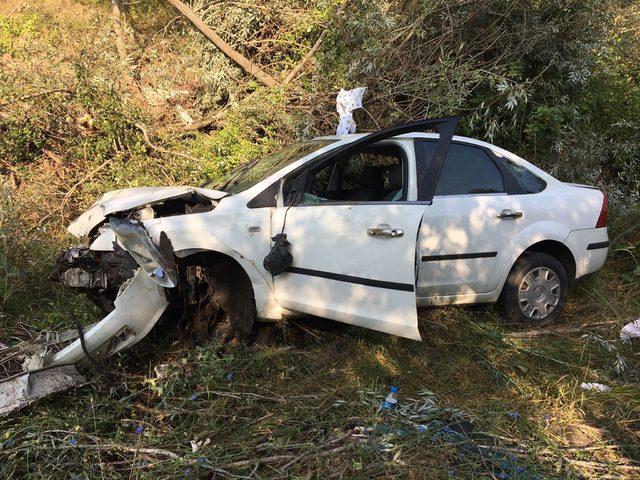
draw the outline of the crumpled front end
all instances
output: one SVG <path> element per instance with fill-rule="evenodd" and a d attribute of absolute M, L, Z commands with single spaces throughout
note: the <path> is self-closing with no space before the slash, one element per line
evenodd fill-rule
<path fill-rule="evenodd" d="M 0 416 L 8 414 L 51 394 L 84 384 L 87 380 L 76 370 L 75 365 L 89 359 L 97 362 L 133 345 L 145 337 L 157 322 L 169 305 L 165 287 L 158 285 L 142 267 L 136 267 L 131 256 L 126 251 L 119 249 L 99 255 L 86 248 L 73 248 L 62 254 L 58 261 L 57 278 L 65 288 L 75 288 L 83 291 L 108 313 L 102 320 L 83 331 L 69 342 L 54 342 L 68 344 L 59 350 L 54 349 L 57 345 L 46 342 L 18 346 L 13 354 L 23 359 L 22 368 L 25 373 L 14 375 L 0 383 Z"/>
<path fill-rule="evenodd" d="M 145 337 L 161 316 L 169 304 L 163 288 L 158 285 L 140 268 L 136 272 L 133 277 L 122 284 L 121 289 L 114 301 L 112 311 L 99 322 L 83 332 L 82 337 L 76 339 L 59 351 L 50 351 L 48 343 L 22 346 L 23 351 L 36 350 L 30 356 L 24 355 L 23 369 L 25 373 L 12 376 L 0 383 L 0 416 L 6 415 L 14 411 L 29 405 L 39 399 L 57 392 L 82 385 L 87 382 L 73 365 L 86 359 L 88 353 L 94 361 L 99 361 L 133 345 Z M 96 277 L 95 273 L 85 280 L 93 284 Z M 72 281 L 77 281 L 76 272 Z"/>
<path fill-rule="evenodd" d="M 84 293 L 106 312 L 107 316 L 84 332 L 76 340 L 58 352 L 40 351 L 25 361 L 24 366 L 27 371 L 58 365 L 75 363 L 89 356 L 96 362 L 136 343 L 146 336 L 169 305 L 169 298 L 166 290 L 175 286 L 177 282 L 177 271 L 170 244 L 166 238 L 162 249 L 151 240 L 141 222 L 113 217 L 99 235 L 106 235 L 113 240 L 110 250 L 99 251 L 86 247 L 74 247 L 60 254 L 50 279 L 59 282 L 65 290 L 72 289 Z"/>
<path fill-rule="evenodd" d="M 205 195 L 197 189 L 179 187 L 163 189 L 137 189 L 120 191 L 106 195 L 70 226 L 70 231 L 89 237 L 89 245 L 73 247 L 61 253 L 50 279 L 59 282 L 65 291 L 84 293 L 107 314 L 102 320 L 84 330 L 80 326 L 77 335 L 67 336 L 64 342 L 38 342 L 10 347 L 0 345 L 1 349 L 9 349 L 13 359 L 22 362 L 22 372 L 0 382 L 0 415 L 9 413 L 49 394 L 84 383 L 84 378 L 75 370 L 75 366 L 88 361 L 95 364 L 143 339 L 157 323 L 170 304 L 170 291 L 179 283 L 174 253 L 168 238 L 163 233 L 157 243 L 150 237 L 143 222 L 157 217 L 206 212 L 212 210 L 218 202 L 210 196 L 220 196 L 216 192 Z"/>
<path fill-rule="evenodd" d="M 157 284 L 140 268 L 133 277 L 122 285 L 121 291 L 114 302 L 114 308 L 105 318 L 83 333 L 84 349 L 80 337 L 75 341 L 57 353 L 42 358 L 42 366 L 66 364 L 78 362 L 86 357 L 85 349 L 96 360 L 100 360 L 114 354 L 123 349 L 131 346 L 145 337 L 166 309 L 169 303 L 163 288 Z"/>
<path fill-rule="evenodd" d="M 211 224 L 210 214 L 225 193 L 187 187 L 121 190 L 106 195 L 70 226 L 69 230 L 88 238 L 88 245 L 73 247 L 61 253 L 50 279 L 60 283 L 66 292 L 75 291 L 86 295 L 107 314 L 101 321 L 84 329 L 78 324 L 77 335 L 66 336 L 64 342 L 25 345 L 7 348 L 17 348 L 14 376 L 0 383 L 0 415 L 19 408 L 60 389 L 57 382 L 45 380 L 57 376 L 66 387 L 82 384 L 82 375 L 75 375 L 75 365 L 91 363 L 98 367 L 102 360 L 140 341 L 159 323 L 164 327 L 181 330 L 195 342 L 204 343 L 214 335 L 224 342 L 238 342 L 249 338 L 253 331 L 256 309 L 252 283 L 243 267 L 227 254 L 208 248 L 183 248 L 175 253 L 168 234 L 175 238 L 175 230 L 183 221 L 203 225 Z M 201 230 L 194 229 L 194 235 L 203 235 Z M 202 237 L 214 238 L 209 234 Z"/>

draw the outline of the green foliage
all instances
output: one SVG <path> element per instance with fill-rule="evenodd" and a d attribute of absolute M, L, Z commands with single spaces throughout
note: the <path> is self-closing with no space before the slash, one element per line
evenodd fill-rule
<path fill-rule="evenodd" d="M 0 15 L 0 54 L 11 51 L 13 41 L 19 37 L 31 37 L 35 35 L 36 31 L 35 27 L 38 21 L 38 15 L 34 14 L 30 14 L 18 19 L 13 19 Z"/>
<path fill-rule="evenodd" d="M 46 143 L 46 132 L 36 123 L 28 121 L 10 120 L 0 125 L 0 156 L 11 163 L 18 165 L 24 163 L 28 163 L 41 154 L 42 149 Z"/>

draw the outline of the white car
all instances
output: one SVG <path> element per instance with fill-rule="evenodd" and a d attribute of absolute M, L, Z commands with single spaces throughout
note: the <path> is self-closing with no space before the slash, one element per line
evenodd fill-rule
<path fill-rule="evenodd" d="M 514 154 L 482 141 L 453 135 L 457 117 L 415 122 L 368 134 L 323 137 L 293 145 L 237 169 L 215 188 L 157 187 L 126 189 L 107 193 L 68 228 L 73 235 L 90 238 L 90 245 L 62 253 L 56 278 L 65 285 L 83 290 L 110 314 L 84 333 L 85 349 L 78 340 L 57 353 L 41 359 L 37 366 L 75 362 L 88 352 L 105 357 L 142 339 L 160 318 L 185 325 L 197 338 L 215 329 L 226 339 L 249 334 L 255 320 L 274 323 L 295 315 L 314 315 L 420 341 L 416 307 L 453 304 L 498 303 L 508 321 L 541 324 L 557 319 L 573 282 L 602 268 L 608 249 L 606 194 L 592 187 L 563 183 Z M 263 266 L 276 234 L 286 233 L 292 261 L 281 255 L 283 272 L 274 276 Z"/>

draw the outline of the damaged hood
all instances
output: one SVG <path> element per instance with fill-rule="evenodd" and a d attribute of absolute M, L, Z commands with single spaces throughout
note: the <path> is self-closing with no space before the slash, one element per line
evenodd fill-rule
<path fill-rule="evenodd" d="M 160 203 L 164 201 L 188 196 L 195 193 L 213 200 L 218 200 L 226 196 L 225 192 L 203 188 L 182 186 L 174 187 L 143 187 L 124 189 L 112 191 L 105 194 L 87 210 L 68 226 L 68 230 L 73 236 L 80 237 L 88 235 L 94 227 L 100 224 L 109 215 L 117 212 L 131 210 L 137 208 Z"/>

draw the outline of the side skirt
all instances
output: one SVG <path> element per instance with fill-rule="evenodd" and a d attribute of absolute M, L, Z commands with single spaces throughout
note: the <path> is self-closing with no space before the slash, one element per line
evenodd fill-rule
<path fill-rule="evenodd" d="M 444 306 L 451 305 L 465 305 L 472 304 L 493 303 L 497 302 L 501 291 L 497 289 L 492 292 L 479 294 L 475 293 L 471 293 L 458 295 L 426 297 L 417 297 L 416 302 L 418 307 Z"/>

